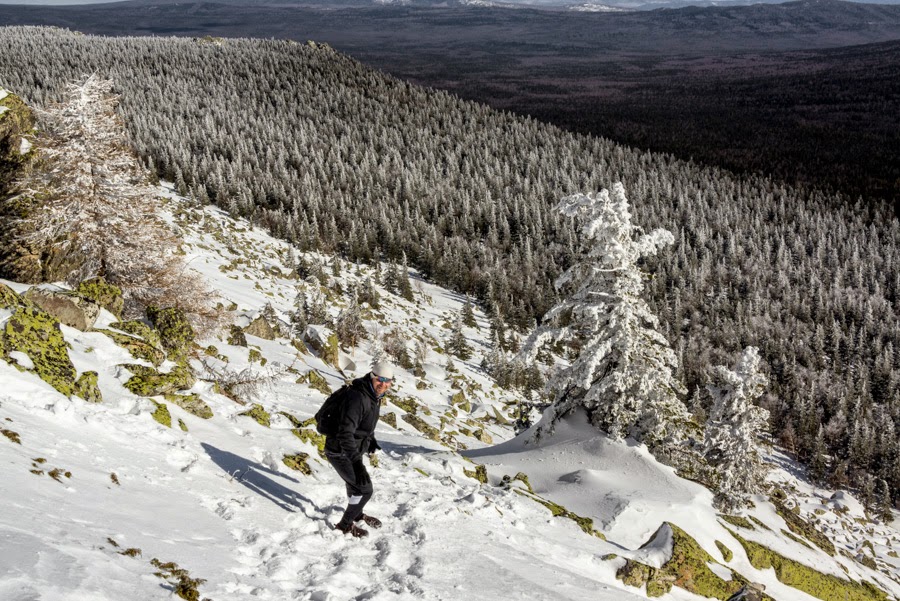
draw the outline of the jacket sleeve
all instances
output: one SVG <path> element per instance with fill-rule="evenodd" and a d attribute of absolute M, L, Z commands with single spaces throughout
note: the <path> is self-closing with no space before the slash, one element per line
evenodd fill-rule
<path fill-rule="evenodd" d="M 337 438 L 343 454 L 350 459 L 354 459 L 360 455 L 359 443 L 356 439 L 355 435 L 364 412 L 363 402 L 358 393 L 351 392 L 346 400 L 343 413 L 337 433 Z"/>

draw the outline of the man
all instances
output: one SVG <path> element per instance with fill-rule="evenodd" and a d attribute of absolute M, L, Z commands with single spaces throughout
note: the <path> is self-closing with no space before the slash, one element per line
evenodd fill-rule
<path fill-rule="evenodd" d="M 370 373 L 353 381 L 343 400 L 337 434 L 326 437 L 325 448 L 326 457 L 345 483 L 349 500 L 342 519 L 334 528 L 355 537 L 367 536 L 369 532 L 356 524 L 361 522 L 373 528 L 379 528 L 383 524 L 377 519 L 362 512 L 373 493 L 372 482 L 363 463 L 363 454 L 373 453 L 380 448 L 374 436 L 374 431 L 380 415 L 380 400 L 390 388 L 394 380 L 393 366 L 385 361 L 375 365 Z"/>

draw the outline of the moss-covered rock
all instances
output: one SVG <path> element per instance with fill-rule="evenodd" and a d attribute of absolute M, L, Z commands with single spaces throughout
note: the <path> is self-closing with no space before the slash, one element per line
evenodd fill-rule
<path fill-rule="evenodd" d="M 26 291 L 25 298 L 51 315 L 61 323 L 85 332 L 92 328 L 100 312 L 100 306 L 93 301 L 83 298 L 72 292 L 61 290 L 47 290 L 34 287 Z"/>
<path fill-rule="evenodd" d="M 436 441 L 440 441 L 440 432 L 435 428 L 427 423 L 421 418 L 416 415 L 408 413 L 404 413 L 401 419 L 429 438 Z"/>
<path fill-rule="evenodd" d="M 188 427 L 183 420 L 179 419 L 178 422 L 179 427 L 182 431 L 187 432 L 189 431 Z"/>
<path fill-rule="evenodd" d="M 135 358 L 146 360 L 158 368 L 165 359 L 165 352 L 142 339 L 133 336 L 112 330 L 100 329 L 98 331 L 109 337 L 119 346 L 125 349 Z"/>
<path fill-rule="evenodd" d="M 474 479 L 483 484 L 488 484 L 488 477 L 486 467 L 483 465 L 477 465 L 474 470 L 470 470 L 464 469 L 464 473 L 465 475 Z"/>
<path fill-rule="evenodd" d="M 82 373 L 76 382 L 73 394 L 89 402 L 96 403 L 101 403 L 103 400 L 101 392 L 98 385 L 98 373 L 94 371 L 87 371 Z"/>
<path fill-rule="evenodd" d="M 396 429 L 397 427 L 397 418 L 395 413 L 391 412 L 390 413 L 382 414 L 380 417 L 380 421 L 387 424 Z"/>
<path fill-rule="evenodd" d="M 123 366 L 134 375 L 125 383 L 125 387 L 134 394 L 141 396 L 151 396 L 164 395 L 191 388 L 195 384 L 195 379 L 189 368 L 183 364 L 178 364 L 166 373 L 162 373 L 151 367 L 137 364 L 124 364 Z"/>
<path fill-rule="evenodd" d="M 147 343 L 160 350 L 163 351 L 163 346 L 158 332 L 142 321 L 138 320 L 128 320 L 130 321 L 116 322 L 109 326 L 121 331 L 141 338 Z"/>
<path fill-rule="evenodd" d="M 16 292 L 4 284 L 0 283 L 0 309 L 7 308 L 12 308 L 20 306 L 23 302 L 23 298 L 19 296 Z"/>
<path fill-rule="evenodd" d="M 265 427 L 270 427 L 270 414 L 259 404 L 254 403 L 248 411 L 241 413 L 237 415 L 250 417 L 256 421 L 256 422 Z"/>
<path fill-rule="evenodd" d="M 722 514 L 719 514 L 718 516 L 720 520 L 737 527 L 744 528 L 750 530 L 755 530 L 754 525 L 746 518 L 742 516 L 738 516 Z"/>
<path fill-rule="evenodd" d="M 518 472 L 513 478 L 508 475 L 504 475 L 501 481 L 501 484 L 507 487 L 511 487 L 512 483 L 518 481 L 522 482 L 530 493 L 534 494 L 534 491 L 526 474 L 522 472 Z"/>
<path fill-rule="evenodd" d="M 472 412 L 471 411 L 471 404 L 466 397 L 463 391 L 457 391 L 452 395 L 450 400 L 451 404 L 468 413 Z"/>
<path fill-rule="evenodd" d="M 292 433 L 302 441 L 309 443 L 316 447 L 320 457 L 325 458 L 325 449 L 324 451 L 326 437 L 315 430 L 310 428 L 297 428 L 292 430 Z"/>
<path fill-rule="evenodd" d="M 299 471 L 305 475 L 312 475 L 312 470 L 308 464 L 309 454 L 303 452 L 294 454 L 283 456 L 283 463 L 288 467 L 294 470 Z"/>
<path fill-rule="evenodd" d="M 228 338 L 227 340 L 228 344 L 235 346 L 247 347 L 248 343 L 244 332 L 241 328 L 233 324 L 230 328 Z"/>
<path fill-rule="evenodd" d="M 119 319 L 124 307 L 124 301 L 121 289 L 114 285 L 110 284 L 102 277 L 95 277 L 82 281 L 75 290 L 75 293 L 82 297 L 90 300 L 109 311 Z"/>
<path fill-rule="evenodd" d="M 492 444 L 493 440 L 489 433 L 483 428 L 472 431 L 471 436 L 486 444 Z"/>
<path fill-rule="evenodd" d="M 829 574 L 824 574 L 806 565 L 783 556 L 760 544 L 743 538 L 731 531 L 731 533 L 743 546 L 752 566 L 761 570 L 773 568 L 779 581 L 825 601 L 886 601 L 888 595 L 868 582 L 848 581 Z"/>
<path fill-rule="evenodd" d="M 715 543 L 723 557 L 724 561 L 729 562 L 732 560 L 733 556 L 732 552 L 725 544 L 720 541 L 716 540 Z"/>
<path fill-rule="evenodd" d="M 315 370 L 311 370 L 307 375 L 309 385 L 314 389 L 320 391 L 326 396 L 331 395 L 332 391 L 328 384 L 326 379 Z"/>
<path fill-rule="evenodd" d="M 274 340 L 278 334 L 274 328 L 269 323 L 264 316 L 259 315 L 246 327 L 243 330 L 244 333 L 268 340 Z"/>
<path fill-rule="evenodd" d="M 617 576 L 630 585 L 639 587 L 645 584 L 648 597 L 656 597 L 668 593 L 674 585 L 698 595 L 725 600 L 747 583 L 746 579 L 733 572 L 733 579 L 725 581 L 709 568 L 709 563 L 717 563 L 695 540 L 675 525 L 667 522 L 653 535 L 645 546 L 660 536 L 672 537 L 672 555 L 664 565 L 657 569 L 632 560 L 626 560 L 626 564 L 618 571 Z"/>
<path fill-rule="evenodd" d="M 339 369 L 339 341 L 336 333 L 320 327 L 309 326 L 304 333 L 303 341 L 317 354 L 322 361 Z"/>
<path fill-rule="evenodd" d="M 157 402 L 150 400 L 155 404 L 156 408 L 151 415 L 155 421 L 167 427 L 171 428 L 171 415 L 167 406 L 163 403 Z"/>
<path fill-rule="evenodd" d="M 9 352 L 19 351 L 28 355 L 34 365 L 33 372 L 64 395 L 69 396 L 74 393 L 77 373 L 69 357 L 66 343 L 61 332 L 59 322 L 47 313 L 35 307 L 27 307 L 19 306 L 7 322 L 0 338 L 0 357 L 9 362 Z"/>
<path fill-rule="evenodd" d="M 177 394 L 164 394 L 165 400 L 178 406 L 187 412 L 203 419 L 209 419 L 213 417 L 213 412 L 207 403 L 202 400 L 198 394 L 181 395 Z"/>
<path fill-rule="evenodd" d="M 772 501 L 779 516 L 784 519 L 789 529 L 795 534 L 805 538 L 830 555 L 834 556 L 836 552 L 833 543 L 823 534 L 819 531 L 811 524 L 789 509 L 784 504 L 772 497 Z"/>
<path fill-rule="evenodd" d="M 174 307 L 161 309 L 150 305 L 146 311 L 147 318 L 159 333 L 162 346 L 168 351 L 178 356 L 186 355 L 195 338 L 195 333 L 189 321 L 183 311 Z"/>

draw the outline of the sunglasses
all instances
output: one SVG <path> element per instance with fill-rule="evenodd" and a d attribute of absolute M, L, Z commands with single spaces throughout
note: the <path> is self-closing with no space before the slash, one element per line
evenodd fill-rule
<path fill-rule="evenodd" d="M 390 384 L 394 381 L 392 378 L 388 378 L 379 376 L 375 376 L 375 378 L 378 382 L 382 383 L 386 383 Z"/>

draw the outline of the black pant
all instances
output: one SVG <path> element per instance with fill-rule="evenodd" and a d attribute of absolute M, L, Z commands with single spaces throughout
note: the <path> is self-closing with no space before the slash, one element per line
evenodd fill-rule
<path fill-rule="evenodd" d="M 361 518 L 364 507 L 373 494 L 373 485 L 361 458 L 356 461 L 351 461 L 346 455 L 326 453 L 326 457 L 346 485 L 347 494 L 349 498 L 348 505 L 338 525 L 346 527 Z M 358 473 L 361 477 L 357 478 Z"/>

